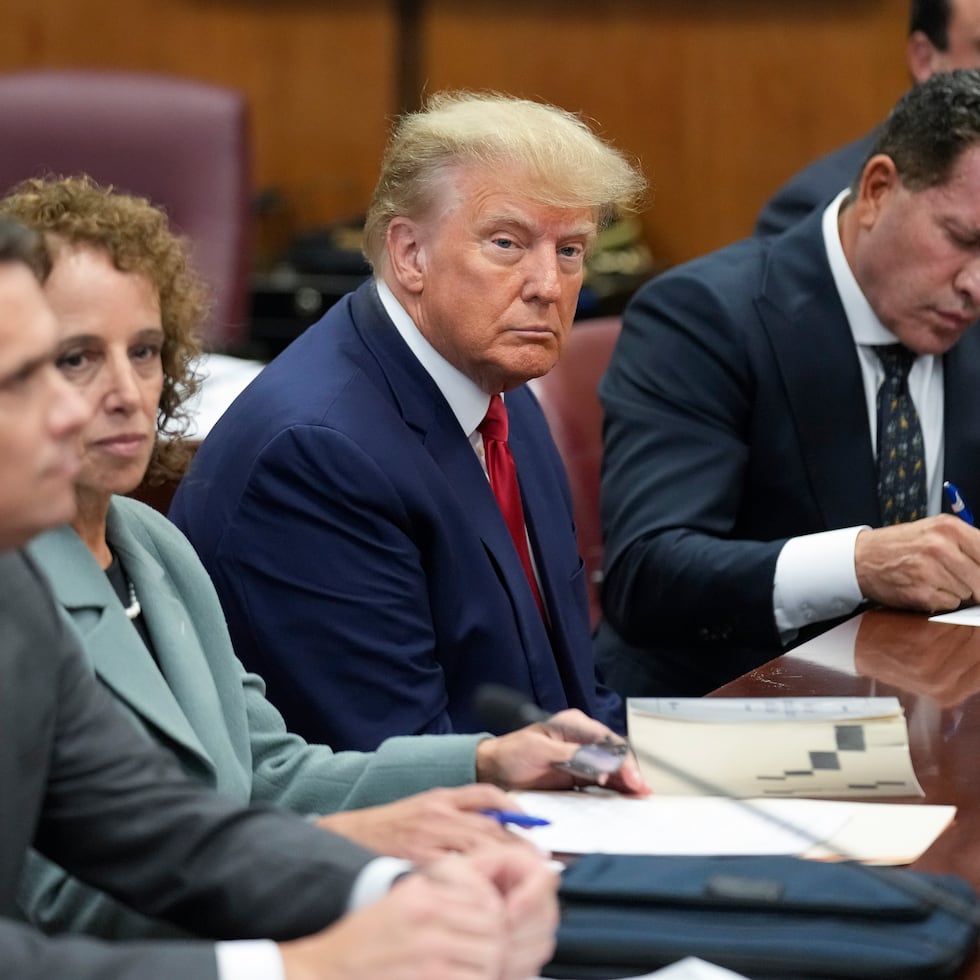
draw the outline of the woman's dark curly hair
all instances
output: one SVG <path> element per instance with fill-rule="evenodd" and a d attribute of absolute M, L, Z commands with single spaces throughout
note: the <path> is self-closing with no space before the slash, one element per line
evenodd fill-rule
<path fill-rule="evenodd" d="M 166 213 L 143 198 L 120 193 L 82 176 L 33 178 L 19 183 L 0 202 L 0 213 L 42 233 L 53 260 L 64 246 L 88 245 L 105 250 L 118 270 L 143 274 L 155 287 L 160 303 L 164 340 L 161 355 L 164 379 L 157 417 L 158 440 L 147 474 L 154 483 L 179 476 L 186 464 L 187 448 L 183 438 L 191 420 L 184 403 L 197 391 L 200 381 L 192 365 L 202 350 L 196 336 L 210 309 L 209 291 L 190 264 L 190 243 L 170 229 Z"/>

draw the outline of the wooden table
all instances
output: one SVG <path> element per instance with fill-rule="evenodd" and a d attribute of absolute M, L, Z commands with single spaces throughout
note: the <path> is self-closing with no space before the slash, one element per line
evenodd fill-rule
<path fill-rule="evenodd" d="M 897 696 L 904 707 L 908 723 L 912 762 L 928 803 L 957 805 L 957 818 L 913 867 L 926 871 L 953 872 L 967 879 L 980 894 L 980 649 L 980 628 L 931 622 L 923 615 L 875 610 L 864 613 L 717 690 L 712 696 L 726 697 L 845 696 Z M 968 980 L 980 980 L 980 956 L 961 975 Z"/>

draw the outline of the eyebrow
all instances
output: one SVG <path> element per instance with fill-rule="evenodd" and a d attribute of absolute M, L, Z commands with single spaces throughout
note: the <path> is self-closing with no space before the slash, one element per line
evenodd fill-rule
<path fill-rule="evenodd" d="M 54 360 L 54 354 L 48 353 L 30 359 L 22 363 L 7 374 L 0 376 L 0 390 L 8 388 L 13 384 L 29 377 Z"/>
<path fill-rule="evenodd" d="M 956 218 L 951 218 L 945 222 L 946 229 L 957 238 L 966 243 L 973 245 L 980 244 L 980 228 L 974 227 L 969 227 L 960 223 Z"/>
<path fill-rule="evenodd" d="M 535 225 L 513 212 L 505 211 L 486 213 L 481 223 L 488 227 L 512 225 L 533 233 Z M 561 236 L 561 240 L 577 238 L 589 238 L 595 235 L 597 231 L 597 222 L 589 221 L 573 228 Z"/>
<path fill-rule="evenodd" d="M 79 332 L 70 334 L 59 340 L 58 345 L 59 350 L 69 343 L 87 342 L 102 342 L 104 339 L 100 334 Z M 165 338 L 165 330 L 161 327 L 152 326 L 154 327 L 145 327 L 138 330 L 133 339 L 142 339 L 149 336 L 156 337 Z"/>

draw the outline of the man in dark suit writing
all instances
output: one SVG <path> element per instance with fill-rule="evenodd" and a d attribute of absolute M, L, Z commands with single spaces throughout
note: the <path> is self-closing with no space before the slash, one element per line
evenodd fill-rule
<path fill-rule="evenodd" d="M 890 116 L 854 187 L 779 237 L 753 238 L 672 270 L 642 287 L 625 314 L 623 333 L 599 392 L 607 414 L 603 484 L 606 574 L 603 601 L 608 620 L 598 641 L 611 684 L 630 694 L 697 694 L 711 690 L 868 602 L 920 610 L 946 610 L 980 599 L 980 531 L 944 510 L 943 481 L 958 483 L 967 500 L 980 501 L 980 333 L 973 324 L 980 313 L 980 72 L 939 73 L 907 93 Z"/>
<path fill-rule="evenodd" d="M 296 980 L 300 978 L 387 977 L 396 965 L 419 976 L 523 978 L 549 955 L 555 916 L 553 878 L 534 857 L 511 847 L 419 868 L 385 894 L 395 874 L 408 869 L 278 810 L 241 810 L 184 779 L 171 756 L 132 738 L 132 729 L 84 664 L 63 626 L 42 578 L 17 549 L 41 529 L 69 520 L 74 510 L 75 438 L 88 412 L 54 367 L 56 328 L 37 279 L 45 264 L 35 239 L 19 226 L 0 221 L 0 595 L 0 962 L 4 975 L 19 978 L 159 978 Z M 267 936 L 279 941 L 109 944 L 78 937 L 47 938 L 13 919 L 14 897 L 26 849 L 30 844 L 72 872 L 150 915 L 159 916 L 200 935 L 233 940 Z"/>

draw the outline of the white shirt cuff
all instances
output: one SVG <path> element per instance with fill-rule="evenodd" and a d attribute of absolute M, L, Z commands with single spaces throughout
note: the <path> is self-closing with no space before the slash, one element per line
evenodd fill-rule
<path fill-rule="evenodd" d="M 356 878 L 348 900 L 347 911 L 352 912 L 382 897 L 389 890 L 395 879 L 401 875 L 413 870 L 414 864 L 407 860 L 391 857 L 378 857 L 369 862 L 361 871 Z"/>
<path fill-rule="evenodd" d="M 274 942 L 267 940 L 247 940 L 249 941 L 220 942 L 215 945 L 219 980 L 286 980 L 279 950 Z M 368 862 L 356 878 L 348 900 L 347 911 L 351 912 L 383 896 L 390 888 L 396 878 L 414 868 L 411 861 L 390 857 L 380 857 Z"/>
<path fill-rule="evenodd" d="M 246 941 L 220 942 L 215 945 L 219 980 L 286 980 L 281 957 L 276 944 L 269 940 L 244 940 Z"/>
<path fill-rule="evenodd" d="M 775 622 L 784 643 L 791 641 L 801 627 L 854 612 L 863 599 L 857 581 L 854 563 L 855 538 L 866 525 L 790 538 L 779 553 L 775 572 L 773 594 L 773 606 Z"/>

